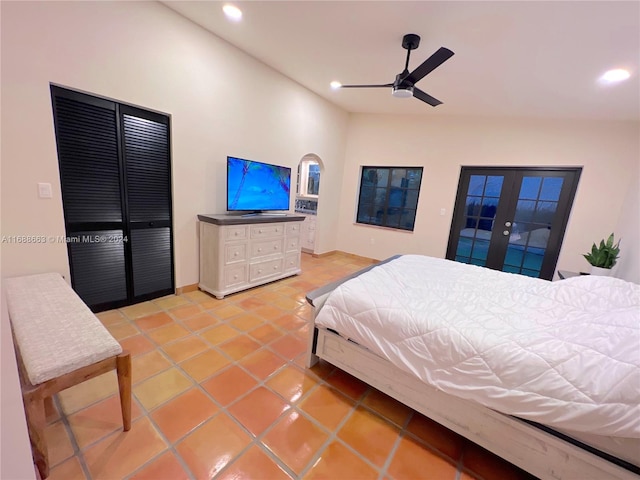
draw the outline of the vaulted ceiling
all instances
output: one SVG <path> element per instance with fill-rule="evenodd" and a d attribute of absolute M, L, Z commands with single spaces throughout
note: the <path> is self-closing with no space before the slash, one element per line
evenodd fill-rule
<path fill-rule="evenodd" d="M 243 21 L 232 23 L 223 15 L 221 2 L 164 1 L 167 6 L 259 60 L 349 112 L 360 112 L 402 114 L 640 120 L 640 2 L 630 1 L 268 1 L 232 2 L 243 10 Z M 390 89 L 331 89 L 329 83 L 334 80 L 347 84 L 391 83 L 404 66 L 406 51 L 400 45 L 405 33 L 416 33 L 422 38 L 419 48 L 411 53 L 410 71 L 443 45 L 456 54 L 416 85 L 444 103 L 434 108 L 414 98 L 402 99 L 392 97 Z M 603 85 L 597 80 L 605 71 L 613 68 L 627 68 L 631 73 L 631 79 L 616 85 Z"/>

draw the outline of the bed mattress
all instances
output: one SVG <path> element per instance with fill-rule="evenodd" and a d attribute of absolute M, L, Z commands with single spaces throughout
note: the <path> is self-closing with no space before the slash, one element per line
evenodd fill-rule
<path fill-rule="evenodd" d="M 587 276 L 552 282 L 429 257 L 406 255 L 380 266 L 344 283 L 333 291 L 316 318 L 316 324 L 330 328 L 366 347 L 406 371 L 446 393 L 477 402 L 489 408 L 573 433 L 637 439 L 640 435 L 640 286 L 614 278 Z"/>

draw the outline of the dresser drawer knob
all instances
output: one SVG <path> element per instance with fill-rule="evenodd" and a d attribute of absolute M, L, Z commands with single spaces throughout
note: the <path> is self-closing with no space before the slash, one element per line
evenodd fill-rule
<path fill-rule="evenodd" d="M 235 234 L 233 235 L 238 236 L 239 233 L 237 231 L 233 233 Z"/>
<path fill-rule="evenodd" d="M 258 248 L 258 252 L 261 252 L 262 250 L 262 248 Z"/>
<path fill-rule="evenodd" d="M 258 233 L 263 233 L 263 231 L 264 230 L 260 229 L 259 228 Z"/>
<path fill-rule="evenodd" d="M 277 265 L 272 268 L 275 270 L 277 270 L 278 266 L 277 268 Z"/>
<path fill-rule="evenodd" d="M 234 280 L 238 279 L 238 275 L 234 275 Z"/>
<path fill-rule="evenodd" d="M 238 256 L 238 252 L 234 252 L 234 256 L 237 257 Z"/>
<path fill-rule="evenodd" d="M 262 271 L 260 268 L 258 271 L 258 274 L 261 274 L 262 272 Z"/>
<path fill-rule="evenodd" d="M 274 250 L 277 250 L 278 248 L 278 246 L 276 245 L 274 245 Z"/>

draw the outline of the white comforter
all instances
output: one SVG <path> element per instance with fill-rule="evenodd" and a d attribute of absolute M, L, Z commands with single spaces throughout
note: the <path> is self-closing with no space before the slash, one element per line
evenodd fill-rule
<path fill-rule="evenodd" d="M 444 392 L 480 403 L 490 408 L 558 428 L 621 437 L 640 438 L 640 286 L 614 278 L 584 276 L 553 282 L 500 272 L 441 259 L 412 255 L 406 255 L 371 270 L 341 285 L 329 297 L 316 319 L 317 324 L 334 329 Z"/>

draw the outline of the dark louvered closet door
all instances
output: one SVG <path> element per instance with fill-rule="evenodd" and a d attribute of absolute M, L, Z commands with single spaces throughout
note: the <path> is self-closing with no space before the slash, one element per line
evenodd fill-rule
<path fill-rule="evenodd" d="M 167 117 L 122 106 L 122 130 L 124 138 L 124 152 L 128 201 L 129 224 L 131 233 L 130 242 L 132 257 L 132 284 L 134 298 L 144 298 L 150 295 L 157 296 L 173 293 L 173 272 L 171 222 L 171 191 L 169 145 L 169 126 Z"/>
<path fill-rule="evenodd" d="M 111 101 L 52 86 L 52 94 L 65 219 L 72 286 L 83 300 L 95 311 L 99 311 L 123 306 L 174 292 L 171 215 L 170 136 L 169 117 Z"/>
<path fill-rule="evenodd" d="M 90 306 L 126 302 L 128 296 L 126 279 L 124 229 L 117 131 L 117 114 L 115 104 L 101 99 L 90 98 L 52 87 L 55 123 L 61 181 L 72 285 L 80 297 Z"/>

